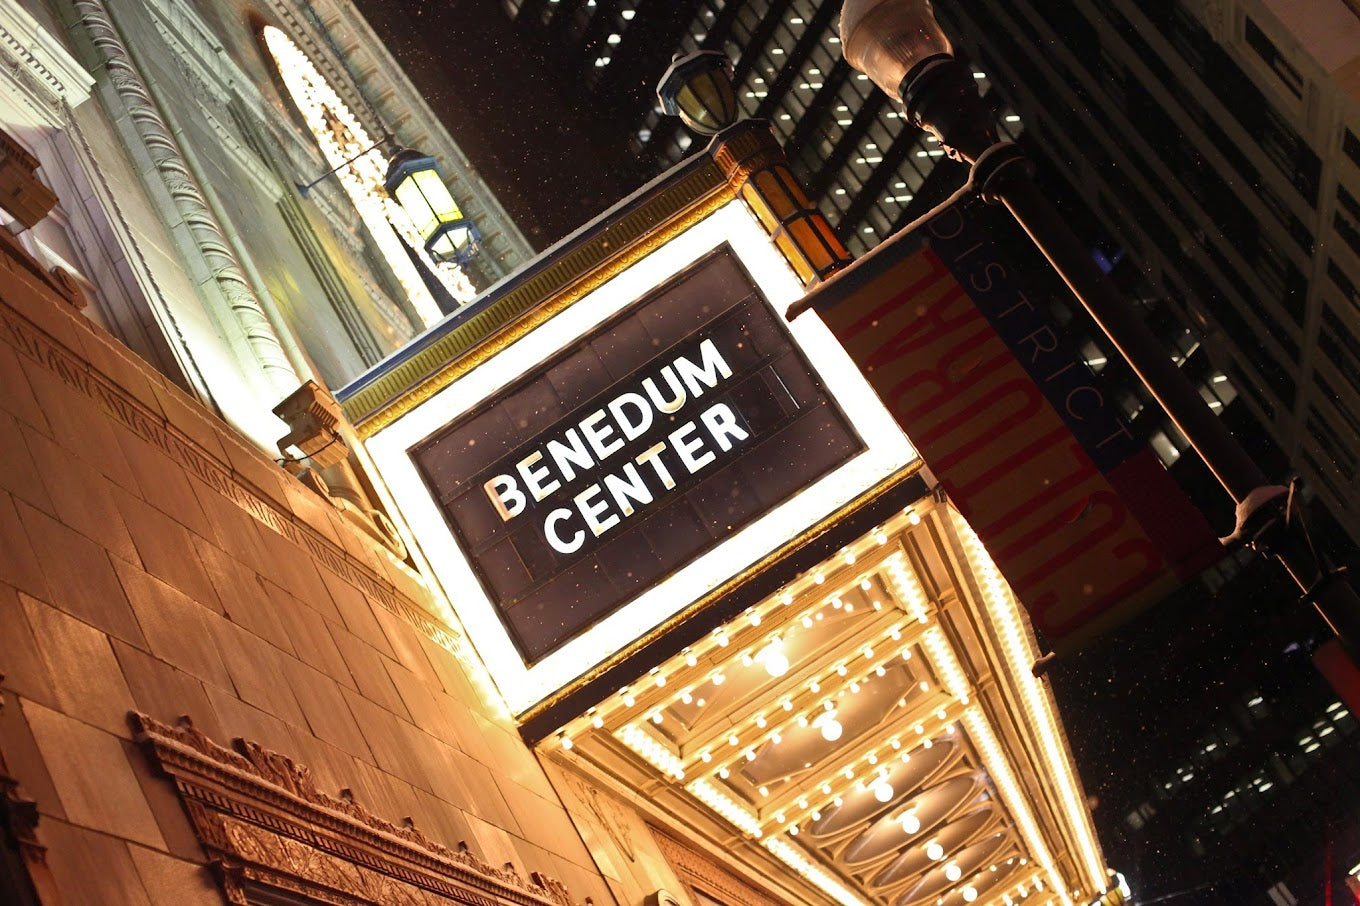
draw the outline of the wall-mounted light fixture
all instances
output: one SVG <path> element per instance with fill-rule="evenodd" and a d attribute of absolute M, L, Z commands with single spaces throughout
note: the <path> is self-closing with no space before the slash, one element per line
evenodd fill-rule
<path fill-rule="evenodd" d="M 390 159 L 385 182 L 386 191 L 397 201 L 412 219 L 428 253 L 437 260 L 465 265 L 479 252 L 482 237 L 474 223 L 465 217 L 446 186 L 433 157 L 411 149 L 399 149 Z"/>
<path fill-rule="evenodd" d="M 726 55 L 718 51 L 699 51 L 686 56 L 677 57 L 664 75 L 658 89 L 658 97 L 666 114 L 680 117 L 689 128 L 702 135 L 714 135 L 731 126 L 737 121 L 737 101 L 732 79 L 731 64 Z"/>

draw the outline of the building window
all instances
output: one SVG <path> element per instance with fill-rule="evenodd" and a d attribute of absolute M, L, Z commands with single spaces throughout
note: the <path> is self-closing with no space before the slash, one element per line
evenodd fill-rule
<path fill-rule="evenodd" d="M 1273 42 L 1260 28 L 1252 18 L 1248 16 L 1245 21 L 1245 35 L 1247 43 L 1295 96 L 1301 99 L 1303 95 L 1303 80 L 1298 71 L 1284 56 Z"/>
<path fill-rule="evenodd" d="M 1337 185 L 1337 192 L 1338 209 L 1334 216 L 1334 226 L 1337 232 L 1356 254 L 1360 257 L 1360 203 L 1341 185 Z"/>
<path fill-rule="evenodd" d="M 456 264 L 434 261 L 424 249 L 424 242 L 409 215 L 384 189 L 388 160 L 383 151 L 307 56 L 279 29 L 265 25 L 262 34 L 286 89 L 313 135 L 328 165 L 337 168 L 335 175 L 363 221 L 380 253 L 427 327 L 444 317 L 420 270 L 411 259 L 412 253 L 455 300 L 469 302 L 477 292 L 463 271 Z"/>
<path fill-rule="evenodd" d="M 1343 151 L 1359 169 L 1360 167 L 1360 139 L 1348 128 L 1343 130 Z"/>

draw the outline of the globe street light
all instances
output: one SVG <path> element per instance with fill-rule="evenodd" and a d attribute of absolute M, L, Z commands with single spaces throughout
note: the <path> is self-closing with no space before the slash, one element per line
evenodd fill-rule
<path fill-rule="evenodd" d="M 839 29 L 844 59 L 902 104 L 914 125 L 933 134 L 952 158 L 972 164 L 969 186 L 988 202 L 1005 205 L 1237 504 L 1237 526 L 1226 542 L 1244 540 L 1259 552 L 1279 559 L 1355 660 L 1360 652 L 1360 599 L 1341 570 L 1323 568 L 1314 552 L 1288 489 L 1271 484 L 1173 362 L 1136 311 L 1125 302 L 1033 179 L 1033 165 L 1016 145 L 999 140 L 990 110 L 982 99 L 970 69 L 953 57 L 951 45 L 935 19 L 929 0 L 845 0 Z"/>

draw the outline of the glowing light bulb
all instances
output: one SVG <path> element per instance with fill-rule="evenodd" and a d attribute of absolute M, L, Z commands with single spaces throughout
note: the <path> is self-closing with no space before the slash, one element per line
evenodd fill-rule
<path fill-rule="evenodd" d="M 819 728 L 822 738 L 829 742 L 837 741 L 842 735 L 843 731 L 843 727 L 836 719 L 833 711 L 821 719 Z"/>
<path fill-rule="evenodd" d="M 972 902 L 976 900 L 978 896 L 977 890 L 971 886 L 967 886 L 960 892 L 965 902 Z"/>
<path fill-rule="evenodd" d="M 901 823 L 902 829 L 906 834 L 912 835 L 918 832 L 921 827 L 921 823 L 918 817 L 912 812 L 908 812 L 901 817 Z"/>
<path fill-rule="evenodd" d="M 886 803 L 891 801 L 895 797 L 895 792 L 892 786 L 888 782 L 881 781 L 873 785 L 873 791 L 875 799 L 881 803 Z"/>
<path fill-rule="evenodd" d="M 790 662 L 783 649 L 782 643 L 776 639 L 765 648 L 759 656 L 767 673 L 772 677 L 777 678 L 786 674 L 790 667 Z"/>
<path fill-rule="evenodd" d="M 944 848 L 938 841 L 933 841 L 926 847 L 926 855 L 931 861 L 936 861 L 942 858 L 944 854 Z"/>
<path fill-rule="evenodd" d="M 945 867 L 945 877 L 951 882 L 960 880 L 962 872 L 960 868 L 957 864 L 951 863 Z"/>

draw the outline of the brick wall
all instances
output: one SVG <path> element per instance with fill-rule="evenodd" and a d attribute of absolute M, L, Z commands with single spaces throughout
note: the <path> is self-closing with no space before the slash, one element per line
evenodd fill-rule
<path fill-rule="evenodd" d="M 135 709 L 167 723 L 189 714 L 198 728 L 223 744 L 241 736 L 310 766 L 322 790 L 348 789 L 373 813 L 396 823 L 408 815 L 428 837 L 453 848 L 461 841 L 488 863 L 544 873 L 564 882 L 575 901 L 615 902 L 539 763 L 479 689 L 477 672 L 415 578 L 346 524 L 332 508 L 85 319 L 12 247 L 0 249 L 0 675 L 0 757 L 41 813 L 38 834 L 64 904 L 220 904 L 222 899 L 172 784 L 152 771 L 145 755 L 133 742 L 126 715 Z"/>

